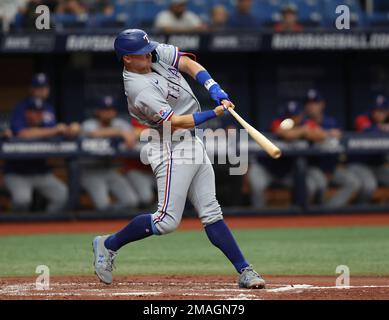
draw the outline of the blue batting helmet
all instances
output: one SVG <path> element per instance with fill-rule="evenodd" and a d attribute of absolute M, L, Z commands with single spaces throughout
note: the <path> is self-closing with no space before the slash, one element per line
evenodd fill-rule
<path fill-rule="evenodd" d="M 119 60 L 121 60 L 123 56 L 131 54 L 134 55 L 141 55 L 145 54 L 150 53 L 155 50 L 158 45 L 158 42 L 150 41 L 146 32 L 142 30 L 138 29 L 127 29 L 119 33 L 114 42 L 114 47 Z"/>

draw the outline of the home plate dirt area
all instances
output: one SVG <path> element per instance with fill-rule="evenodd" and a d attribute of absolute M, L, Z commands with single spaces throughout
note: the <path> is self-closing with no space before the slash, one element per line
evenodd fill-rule
<path fill-rule="evenodd" d="M 236 284 L 236 277 L 228 276 L 144 276 L 116 277 L 113 285 L 106 285 L 100 282 L 94 277 L 52 277 L 49 290 L 37 290 L 35 286 L 35 278 L 7 278 L 0 280 L 0 299 L 58 299 L 62 300 L 83 299 L 99 300 L 97 299 L 156 300 L 180 299 L 189 300 L 267 300 L 272 299 L 289 300 L 342 299 L 346 300 L 365 299 L 373 300 L 384 299 L 389 299 L 389 277 L 351 277 L 350 287 L 335 287 L 335 277 L 313 276 L 270 276 L 266 277 L 268 284 L 266 289 L 258 290 L 239 289 Z"/>

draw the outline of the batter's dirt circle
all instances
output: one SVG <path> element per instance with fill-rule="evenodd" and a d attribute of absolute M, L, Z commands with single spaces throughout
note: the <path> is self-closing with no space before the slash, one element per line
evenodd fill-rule
<path fill-rule="evenodd" d="M 44 299 L 67 300 L 81 299 L 96 300 L 104 299 L 147 300 L 198 300 L 202 299 L 209 300 L 291 300 L 313 300 L 317 299 L 324 300 L 368 300 L 389 299 L 389 277 L 351 277 L 350 287 L 335 287 L 335 277 L 311 276 L 265 276 L 268 283 L 267 288 L 263 290 L 238 289 L 235 276 L 212 276 L 208 275 L 180 276 L 127 276 L 115 277 L 115 282 L 111 285 L 106 285 L 98 281 L 96 277 L 52 277 L 49 290 L 37 290 L 35 286 L 35 278 L 4 278 L 0 280 L 0 299 Z"/>

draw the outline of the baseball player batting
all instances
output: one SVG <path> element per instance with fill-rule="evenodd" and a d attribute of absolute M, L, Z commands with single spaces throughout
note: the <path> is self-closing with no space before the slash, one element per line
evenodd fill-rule
<path fill-rule="evenodd" d="M 157 179 L 158 193 L 158 210 L 151 214 L 140 214 L 121 230 L 115 234 L 95 237 L 93 241 L 94 263 L 95 272 L 101 281 L 107 284 L 112 284 L 112 272 L 115 258 L 119 249 L 128 243 L 137 241 L 153 235 L 163 235 L 174 231 L 180 223 L 187 197 L 191 201 L 199 216 L 210 241 L 226 255 L 238 273 L 238 285 L 242 288 L 257 289 L 265 288 L 265 281 L 246 260 L 227 225 L 225 224 L 220 206 L 216 198 L 214 171 L 201 139 L 197 137 L 194 129 L 201 124 L 218 116 L 223 116 L 226 109 L 235 107 L 228 96 L 201 65 L 190 58 L 191 54 L 181 52 L 174 46 L 150 41 L 146 33 L 138 29 L 129 29 L 122 32 L 116 37 L 114 45 L 117 56 L 124 65 L 123 74 L 125 92 L 130 114 L 142 123 L 161 132 L 164 123 L 169 122 L 173 129 L 190 129 L 191 134 L 185 136 L 184 141 L 164 140 L 149 143 L 149 147 L 152 152 L 147 152 L 153 172 Z M 202 111 L 198 101 L 181 72 L 187 73 L 205 87 L 218 106 L 214 110 Z M 182 163 L 183 157 L 187 156 L 186 149 L 191 149 L 192 160 L 201 159 L 203 161 L 192 161 L 192 164 Z M 161 157 L 160 150 L 165 153 Z"/>

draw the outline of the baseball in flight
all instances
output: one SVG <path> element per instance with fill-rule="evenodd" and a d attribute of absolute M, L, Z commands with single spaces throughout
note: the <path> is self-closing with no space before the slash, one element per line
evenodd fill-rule
<path fill-rule="evenodd" d="M 293 119 L 289 118 L 284 119 L 281 123 L 280 126 L 283 130 L 289 130 L 293 128 L 294 124 L 294 123 Z"/>

